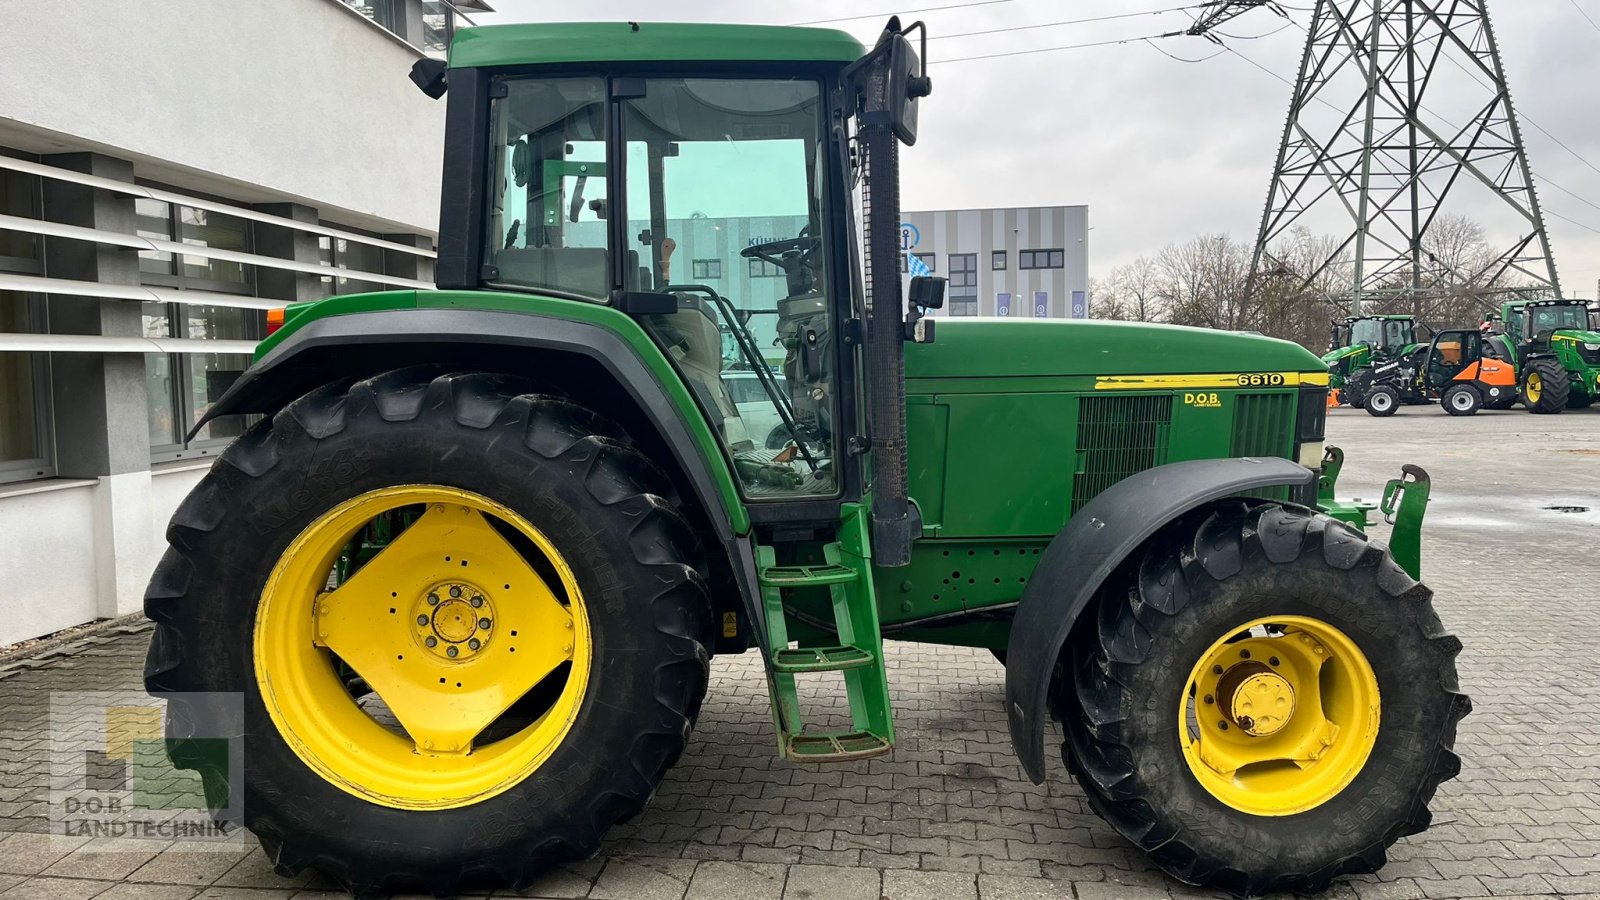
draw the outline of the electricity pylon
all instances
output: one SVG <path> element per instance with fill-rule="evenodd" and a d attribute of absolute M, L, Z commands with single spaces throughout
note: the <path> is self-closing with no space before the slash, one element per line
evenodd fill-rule
<path fill-rule="evenodd" d="M 1515 291 L 1560 296 L 1560 286 L 1518 122 L 1485 0 L 1317 0 L 1256 244 L 1251 278 L 1289 274 L 1305 287 L 1349 266 L 1348 293 L 1330 298 L 1360 315 L 1370 301 L 1397 298 L 1411 300 L 1470 286 L 1478 296 Z M 1443 260 L 1427 238 L 1442 213 L 1462 213 L 1484 225 L 1495 254 L 1463 270 L 1459 260 Z M 1292 274 L 1268 249 L 1298 225 L 1332 231 L 1336 242 Z M 1226 13 L 1252 3 L 1221 3 Z"/>

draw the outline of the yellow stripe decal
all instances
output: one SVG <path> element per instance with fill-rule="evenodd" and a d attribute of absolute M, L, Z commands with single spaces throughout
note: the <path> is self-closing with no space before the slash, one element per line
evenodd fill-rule
<path fill-rule="evenodd" d="M 1102 376 L 1096 378 L 1095 390 L 1124 390 L 1155 389 L 1178 390 L 1209 388 L 1257 388 L 1296 387 L 1301 385 L 1326 386 L 1330 383 L 1328 373 L 1294 372 L 1242 373 Z"/>

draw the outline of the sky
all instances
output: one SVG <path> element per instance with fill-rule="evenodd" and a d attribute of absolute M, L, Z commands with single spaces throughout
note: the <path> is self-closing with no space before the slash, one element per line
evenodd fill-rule
<path fill-rule="evenodd" d="M 957 61 L 969 57 L 1141 37 L 1185 28 L 1190 20 L 1186 9 L 1064 26 L 1049 23 L 1173 8 L 1186 0 L 997 0 L 942 10 L 959 0 L 923 0 L 900 6 L 881 0 L 821 0 L 783 4 L 733 0 L 589 0 L 580 6 L 553 0 L 490 0 L 498 13 L 473 16 L 481 24 L 574 19 L 792 24 L 869 13 L 873 16 L 825 23 L 851 32 L 870 45 L 890 11 L 927 22 L 934 94 L 921 102 L 919 142 L 902 152 L 902 204 L 907 210 L 1077 204 L 1090 205 L 1090 276 L 1103 279 L 1116 266 L 1205 232 L 1255 240 L 1304 42 L 1304 32 L 1262 8 L 1226 25 L 1225 49 L 1195 36 Z M 1496 0 L 1491 12 L 1566 294 L 1594 299 L 1600 282 L 1600 0 Z M 1301 26 L 1309 24 L 1311 0 L 1286 0 L 1285 7 Z M 1461 77 L 1459 70 L 1442 66 L 1436 78 Z M 950 36 L 994 29 L 1011 29 L 986 35 Z"/>

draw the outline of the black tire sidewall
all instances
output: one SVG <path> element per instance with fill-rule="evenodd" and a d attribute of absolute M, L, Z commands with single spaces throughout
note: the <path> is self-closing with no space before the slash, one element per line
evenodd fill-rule
<path fill-rule="evenodd" d="M 1366 412 L 1377 417 L 1387 417 L 1394 414 L 1399 405 L 1399 397 L 1397 392 L 1384 384 L 1371 389 L 1364 398 Z"/>

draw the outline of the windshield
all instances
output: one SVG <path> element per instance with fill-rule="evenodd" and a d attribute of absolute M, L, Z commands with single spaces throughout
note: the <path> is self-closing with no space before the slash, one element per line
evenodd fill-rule
<path fill-rule="evenodd" d="M 833 495 L 837 488 L 833 463 L 835 384 L 823 222 L 826 160 L 820 83 L 803 79 L 645 79 L 642 94 L 623 101 L 624 191 L 627 214 L 623 263 L 648 290 L 677 294 L 679 309 L 675 314 L 649 317 L 647 324 L 682 373 L 728 447 L 747 496 Z"/>
<path fill-rule="evenodd" d="M 1355 321 L 1351 327 L 1351 344 L 1366 343 L 1378 348 L 1389 349 L 1397 349 L 1411 343 L 1411 326 L 1408 320 L 1395 319 L 1364 318 Z"/>
<path fill-rule="evenodd" d="M 1558 330 L 1585 330 L 1588 326 L 1588 311 L 1584 306 L 1573 304 L 1569 305 L 1529 307 L 1530 335 L 1537 335 L 1543 332 Z"/>

